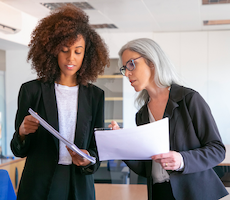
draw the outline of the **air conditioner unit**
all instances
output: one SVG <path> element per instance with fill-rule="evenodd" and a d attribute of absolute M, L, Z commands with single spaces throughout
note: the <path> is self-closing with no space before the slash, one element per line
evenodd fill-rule
<path fill-rule="evenodd" d="M 19 32 L 21 29 L 22 20 L 22 16 L 20 11 L 13 8 L 4 3 L 0 2 L 0 31 L 1 31 L 5 33 L 14 33 L 12 34 Z"/>

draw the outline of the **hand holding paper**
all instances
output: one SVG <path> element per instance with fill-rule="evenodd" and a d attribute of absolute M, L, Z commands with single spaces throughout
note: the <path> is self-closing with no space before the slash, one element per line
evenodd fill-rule
<path fill-rule="evenodd" d="M 99 156 L 100 161 L 107 160 L 150 160 L 152 156 L 157 154 L 169 152 L 169 129 L 168 118 L 164 118 L 164 119 L 151 123 L 133 128 L 125 129 L 114 130 L 104 131 L 95 131 L 96 140 Z"/>
<path fill-rule="evenodd" d="M 68 141 L 64 138 L 51 126 L 36 113 L 30 108 L 29 107 L 29 112 L 32 116 L 38 120 L 39 120 L 39 123 L 51 133 L 57 138 L 61 141 L 73 151 L 75 152 L 84 158 L 88 159 L 88 160 L 94 164 L 96 162 L 95 158 L 88 155 L 83 152 L 74 144 Z"/>

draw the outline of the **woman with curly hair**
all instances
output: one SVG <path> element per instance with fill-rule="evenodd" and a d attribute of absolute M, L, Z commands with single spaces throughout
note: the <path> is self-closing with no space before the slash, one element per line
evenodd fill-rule
<path fill-rule="evenodd" d="M 18 107 L 15 122 L 15 131 L 11 143 L 11 149 L 15 156 L 20 157 L 27 157 L 19 187 L 17 198 L 19 200 L 51 200 L 55 199 L 68 200 L 91 200 L 95 199 L 94 183 L 93 174 L 99 167 L 99 162 L 94 133 L 94 127 L 103 127 L 104 121 L 104 91 L 90 83 L 96 80 L 97 76 L 104 72 L 104 68 L 109 66 L 109 59 L 107 47 L 101 38 L 90 26 L 88 21 L 88 17 L 82 10 L 70 5 L 68 5 L 53 11 L 50 15 L 42 19 L 33 32 L 29 46 L 28 61 L 32 60 L 32 67 L 37 73 L 38 79 L 23 83 L 20 89 L 18 99 Z M 32 117 L 27 111 L 30 107 L 52 126 L 65 138 L 80 148 L 83 152 L 96 158 L 96 163 L 92 164 L 88 160 L 83 158 L 69 149 L 59 140 L 41 126 L 39 126 L 39 121 Z"/>

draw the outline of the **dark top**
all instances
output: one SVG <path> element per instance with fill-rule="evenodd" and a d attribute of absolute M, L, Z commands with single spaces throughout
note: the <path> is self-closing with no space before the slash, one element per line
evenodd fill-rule
<path fill-rule="evenodd" d="M 228 194 L 224 186 L 212 168 L 225 159 L 225 148 L 223 144 L 217 127 L 209 107 L 199 93 L 193 90 L 174 84 L 171 87 L 169 97 L 163 118 L 168 117 L 169 121 L 170 146 L 170 150 L 179 152 L 182 156 L 184 160 L 184 170 L 181 172 L 174 171 L 170 173 L 170 181 L 174 197 L 178 200 L 216 200 Z M 142 176 L 147 177 L 148 195 L 148 199 L 150 200 L 154 199 L 154 194 L 152 194 L 152 178 L 151 174 L 152 166 L 152 161 L 126 161 L 127 164 L 133 171 Z M 147 104 L 145 104 L 138 112 L 136 115 L 136 124 L 141 125 L 149 123 Z"/>
<path fill-rule="evenodd" d="M 40 125 L 36 132 L 30 134 L 25 137 L 25 143 L 21 143 L 19 137 L 19 128 L 25 116 L 29 115 L 28 110 L 30 107 L 41 116 L 45 120 L 58 131 L 59 130 L 58 121 L 58 113 L 54 87 L 54 83 L 43 83 L 37 80 L 33 80 L 22 85 L 20 89 L 18 100 L 18 109 L 16 114 L 15 127 L 15 132 L 11 144 L 11 148 L 15 156 L 20 157 L 27 157 L 19 187 L 18 194 L 18 200 L 46 200 L 52 180 L 59 158 L 59 140 L 41 126 Z M 100 164 L 99 162 L 94 133 L 94 127 L 103 127 L 104 121 L 104 91 L 89 83 L 88 86 L 79 85 L 78 106 L 78 110 L 74 143 L 81 149 L 86 149 L 97 160 L 96 164 L 83 167 L 79 167 L 73 164 L 71 166 L 71 184 L 75 200 L 81 199 L 87 200 L 91 200 L 95 199 L 94 180 L 92 175 L 98 168 Z"/>

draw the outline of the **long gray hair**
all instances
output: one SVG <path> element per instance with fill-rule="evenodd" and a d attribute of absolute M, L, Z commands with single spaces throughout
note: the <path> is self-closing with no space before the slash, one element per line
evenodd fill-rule
<path fill-rule="evenodd" d="M 145 60 L 149 67 L 153 64 L 155 69 L 155 73 L 154 80 L 157 86 L 162 88 L 171 86 L 172 83 L 179 83 L 180 82 L 178 77 L 175 71 L 175 67 L 166 55 L 158 44 L 152 40 L 147 38 L 139 38 L 141 39 L 136 39 L 129 42 L 122 47 L 119 52 L 119 59 L 118 64 L 120 68 L 122 65 L 122 60 L 121 58 L 124 51 L 127 50 L 133 51 L 139 53 Z M 142 90 L 136 99 L 136 103 L 140 106 L 144 105 L 149 100 L 149 96 L 146 90 Z"/>

